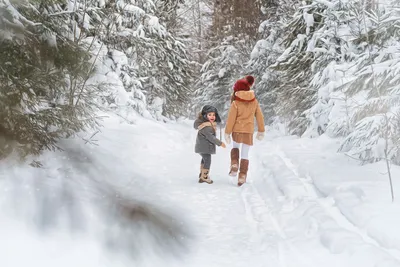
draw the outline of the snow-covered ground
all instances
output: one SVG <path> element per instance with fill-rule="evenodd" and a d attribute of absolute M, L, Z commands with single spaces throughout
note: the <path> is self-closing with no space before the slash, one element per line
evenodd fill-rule
<path fill-rule="evenodd" d="M 257 267 L 272 266 L 291 267 L 336 266 L 389 267 L 400 266 L 400 223 L 399 203 L 391 203 L 389 186 L 384 163 L 362 166 L 353 160 L 335 152 L 336 141 L 323 137 L 316 139 L 298 139 L 291 137 L 280 137 L 272 131 L 251 150 L 249 183 L 239 189 L 227 174 L 229 165 L 229 149 L 218 148 L 212 163 L 211 175 L 214 181 L 212 185 L 197 183 L 200 157 L 193 152 L 196 133 L 191 121 L 163 124 L 137 117 L 132 125 L 117 117 L 110 117 L 104 121 L 105 127 L 90 140 L 97 145 L 87 143 L 88 134 L 85 139 L 78 138 L 61 142 L 64 152 L 47 152 L 37 160 L 44 164 L 40 169 L 27 165 L 23 167 L 9 159 L 0 161 L 0 242 L 1 267 L 33 266 L 48 267 L 95 267 L 143 266 L 163 266 Z M 118 213 L 113 213 L 112 201 L 106 195 L 119 199 L 119 194 L 133 200 L 151 204 L 158 210 L 167 214 L 166 225 L 180 229 L 171 237 L 151 226 L 141 224 L 133 225 L 122 222 Z M 400 191 L 397 179 L 400 174 L 399 167 L 392 167 L 396 193 Z"/>

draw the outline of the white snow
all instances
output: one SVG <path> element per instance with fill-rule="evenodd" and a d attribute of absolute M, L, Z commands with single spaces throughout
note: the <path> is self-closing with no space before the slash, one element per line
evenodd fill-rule
<path fill-rule="evenodd" d="M 325 136 L 315 139 L 302 139 L 284 136 L 270 128 L 265 141 L 256 141 L 250 153 L 249 183 L 240 188 L 234 185 L 234 180 L 227 175 L 229 163 L 229 149 L 218 148 L 211 167 L 212 185 L 197 183 L 200 157 L 194 153 L 195 131 L 190 120 L 166 124 L 137 117 L 132 125 L 115 115 L 105 114 L 104 126 L 99 133 L 80 134 L 80 138 L 65 140 L 60 143 L 65 152 L 48 152 L 36 159 L 44 165 L 41 169 L 17 163 L 10 159 L 0 161 L 0 244 L 2 266 L 17 267 L 29 265 L 41 267 L 160 266 L 262 267 L 266 266 L 287 267 L 329 267 L 333 266 L 356 267 L 389 267 L 400 266 L 400 217 L 398 200 L 392 204 L 384 164 L 359 165 L 356 161 L 336 152 L 338 142 Z M 165 212 L 171 214 L 187 232 L 181 236 L 184 246 L 172 249 L 177 257 L 172 257 L 167 249 L 155 250 L 165 239 L 152 239 L 148 229 L 134 226 L 109 225 L 109 218 L 100 210 L 109 204 L 95 188 L 104 186 L 117 189 L 131 198 L 151 203 Z M 123 245 L 130 226 L 135 235 L 131 241 L 134 249 L 141 251 L 134 260 L 122 252 L 113 252 L 103 243 L 106 237 Z M 392 166 L 393 177 L 400 177 L 400 168 Z M 395 182 L 395 193 L 400 192 L 400 186 Z M 69 228 L 78 229 L 72 235 Z"/>
<path fill-rule="evenodd" d="M 270 45 L 267 40 L 259 40 L 254 47 L 250 55 L 251 60 L 252 59 L 256 59 L 261 55 L 265 54 L 267 51 L 267 49 L 269 46 Z"/>
<path fill-rule="evenodd" d="M 223 78 L 224 77 L 227 70 L 226 68 L 221 68 L 218 73 L 218 77 L 221 78 Z"/>
<path fill-rule="evenodd" d="M 314 26 L 314 18 L 313 14 L 310 14 L 305 11 L 307 10 L 304 10 L 303 16 L 304 22 L 305 20 L 307 27 L 306 32 L 307 36 L 310 32 L 310 28 Z"/>

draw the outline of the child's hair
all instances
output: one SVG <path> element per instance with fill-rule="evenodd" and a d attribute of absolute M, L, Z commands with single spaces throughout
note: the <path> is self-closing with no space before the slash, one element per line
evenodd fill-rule
<path fill-rule="evenodd" d="M 235 92 L 233 92 L 231 98 L 231 104 L 235 99 Z"/>

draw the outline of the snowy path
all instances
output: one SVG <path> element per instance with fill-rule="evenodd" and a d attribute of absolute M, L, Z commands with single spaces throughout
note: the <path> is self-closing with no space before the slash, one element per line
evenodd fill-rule
<path fill-rule="evenodd" d="M 198 241 L 192 247 L 193 254 L 187 255 L 185 263 L 191 266 L 280 266 L 284 267 L 315 266 L 400 266 L 398 254 L 388 251 L 351 224 L 335 206 L 332 198 L 324 196 L 314 185 L 310 177 L 301 175 L 296 167 L 278 145 L 267 141 L 254 148 L 251 154 L 250 171 L 251 182 L 238 189 L 227 174 L 229 159 L 229 149 L 224 150 L 219 148 L 213 159 L 211 175 L 215 181 L 213 185 L 197 184 L 197 171 L 200 158 L 192 152 L 195 131 L 189 132 L 183 127 L 173 134 L 179 145 L 172 143 L 170 147 L 162 146 L 167 150 L 160 154 L 156 162 L 162 162 L 168 188 L 168 201 L 179 203 L 179 207 L 186 211 L 189 221 L 197 223 L 194 227 Z M 150 162 L 146 160 L 147 170 L 155 168 Z M 304 156 L 307 156 L 307 149 L 304 149 Z M 156 170 L 155 176 L 160 176 Z"/>
<path fill-rule="evenodd" d="M 220 149 L 217 156 L 213 157 L 211 175 L 216 182 L 211 185 L 197 183 L 199 156 L 193 153 L 193 140 L 196 132 L 187 128 L 182 128 L 179 132 L 172 134 L 177 142 L 171 142 L 169 146 L 162 146 L 166 150 L 158 154 L 153 161 L 144 161 L 139 172 L 151 172 L 150 176 L 159 177 L 165 177 L 164 181 L 152 185 L 152 189 L 159 186 L 160 197 L 168 206 L 172 203 L 176 203 L 177 207 L 183 210 L 195 234 L 196 239 L 191 248 L 192 254 L 186 255 L 185 263 L 181 266 L 252 266 L 256 267 L 267 266 L 281 266 L 279 260 L 279 248 L 276 242 L 277 234 L 274 228 L 266 228 L 262 225 L 270 225 L 270 218 L 261 218 L 257 208 L 265 208 L 264 204 L 258 195 L 251 194 L 249 187 L 244 190 L 236 187 L 227 174 L 227 159 L 229 151 Z M 154 168 L 154 162 L 161 167 L 161 171 Z"/>
<path fill-rule="evenodd" d="M 322 264 L 330 266 L 400 266 L 400 256 L 399 251 L 388 250 L 380 245 L 362 230 L 356 227 L 341 213 L 332 197 L 324 195 L 314 184 L 311 176 L 307 174 L 308 170 L 304 168 L 300 170 L 283 151 L 279 144 L 273 141 L 264 144 L 255 151 L 258 157 L 257 163 L 261 163 L 260 169 L 270 171 L 262 177 L 256 177 L 265 183 L 262 187 L 266 197 L 271 196 L 271 189 L 275 188 L 278 192 L 274 198 L 278 200 L 270 207 L 277 216 L 284 228 L 289 230 L 280 230 L 287 233 L 284 238 L 296 248 L 296 255 L 300 251 L 304 258 L 310 260 L 308 266 L 318 266 Z M 311 154 L 316 154 L 312 148 L 302 146 L 298 151 L 300 161 L 309 159 Z M 324 169 L 324 166 L 312 166 L 316 168 Z M 291 150 L 292 145 L 285 148 Z M 310 249 L 304 249 L 311 245 Z"/>
<path fill-rule="evenodd" d="M 385 247 L 382 242 L 349 220 L 349 214 L 344 214 L 344 204 L 328 189 L 334 185 L 320 187 L 321 181 L 334 180 L 335 176 L 323 178 L 324 173 L 314 171 L 330 167 L 313 151 L 312 144 L 295 143 L 288 138 L 277 141 L 273 139 L 263 141 L 251 150 L 249 182 L 239 189 L 227 174 L 229 165 L 229 149 L 217 148 L 217 154 L 213 158 L 211 174 L 215 184 L 198 184 L 197 179 L 200 157 L 193 152 L 196 131 L 191 128 L 191 122 L 171 124 L 161 124 L 141 119 L 134 125 L 122 124 L 114 118 L 99 136 L 99 146 L 86 151 L 90 162 L 97 165 L 97 169 L 83 171 L 88 173 L 95 171 L 103 173 L 105 179 L 110 179 L 133 196 L 156 204 L 167 211 L 173 211 L 186 227 L 191 230 L 195 238 L 187 242 L 188 252 L 183 252 L 178 260 L 159 260 L 147 258 L 135 266 L 168 267 L 198 266 L 221 267 L 328 267 L 332 266 L 355 267 L 400 267 L 400 252 L 395 248 Z M 112 267 L 131 266 L 125 260 L 116 262 L 114 258 L 104 256 L 97 245 L 93 247 L 95 261 L 86 255 L 87 262 L 82 262 L 73 242 L 57 239 L 56 244 L 62 244 L 62 256 L 71 260 L 58 266 Z M 35 255 L 46 255 L 47 247 L 36 246 L 31 258 L 38 266 L 49 267 L 58 264 L 57 257 L 50 259 L 46 256 L 35 259 Z M 44 174 L 49 177 L 56 176 L 59 169 L 69 165 L 63 156 L 55 156 L 49 153 L 47 158 L 54 169 Z M 15 246 L 5 245 L 3 250 L 9 258 L 10 263 L 20 262 L 18 255 L 11 250 L 17 247 L 23 251 L 24 243 L 15 242 Z M 26 171 L 16 171 L 30 179 Z M 6 267 L 18 267 L 22 265 L 10 264 Z M 44 176 L 38 169 L 37 176 Z M 4 194 L 3 204 L 7 200 Z M 359 192 L 350 187 L 352 192 Z"/>

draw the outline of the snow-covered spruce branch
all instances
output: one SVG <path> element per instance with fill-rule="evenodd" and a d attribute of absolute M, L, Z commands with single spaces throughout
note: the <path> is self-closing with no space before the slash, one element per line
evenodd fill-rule
<path fill-rule="evenodd" d="M 384 118 L 385 122 L 383 131 L 383 135 L 385 143 L 384 149 L 385 159 L 387 171 L 390 187 L 392 201 L 393 203 L 395 198 L 394 196 L 394 192 L 391 172 L 389 155 L 388 153 L 389 133 L 390 129 L 389 124 L 389 119 L 386 112 L 384 112 Z M 367 49 L 369 58 L 369 62 L 372 72 L 372 79 L 373 89 L 377 91 L 379 99 L 383 98 L 382 97 L 381 91 L 382 90 L 378 89 L 374 68 L 374 62 L 372 57 L 372 53 L 370 45 L 367 45 Z M 364 2 L 364 9 L 363 18 L 364 28 L 367 34 L 366 35 L 367 43 L 371 45 L 371 41 L 369 38 L 368 29 L 366 19 L 366 2 Z M 380 19 L 378 18 L 379 19 L 375 22 L 379 25 L 380 23 Z"/>
<path fill-rule="evenodd" d="M 84 76 L 84 81 L 78 94 L 77 99 L 75 103 L 75 107 L 77 106 L 81 98 L 83 92 L 85 88 L 86 84 L 90 77 L 90 74 L 94 68 L 97 61 L 99 57 L 101 51 L 104 45 L 104 42 L 101 42 L 100 48 L 99 48 L 95 57 L 85 77 Z M 113 27 L 120 16 L 122 16 L 123 12 L 120 12 L 118 16 L 112 20 L 112 24 L 108 27 Z M 90 51 L 96 39 L 96 35 L 92 40 L 91 43 L 86 51 Z M 71 97 L 75 98 L 76 83 L 75 82 L 75 87 L 72 91 Z M 126 3 L 122 10 L 123 11 L 126 9 L 129 4 L 130 3 Z M 86 10 L 87 6 L 86 5 L 86 0 L 85 1 L 85 7 L 84 12 L 86 15 Z M 97 25 L 97 31 L 101 26 L 103 25 Z M 112 13 L 111 13 L 108 18 L 109 20 L 112 15 Z"/>
<path fill-rule="evenodd" d="M 81 98 L 83 92 L 85 88 L 86 84 L 90 77 L 90 74 L 94 68 L 95 65 L 100 53 L 102 48 L 104 44 L 103 42 L 102 42 L 94 60 L 93 61 L 84 79 L 84 81 L 81 87 L 81 89 L 78 95 L 75 103 L 75 107 L 77 106 Z"/>

